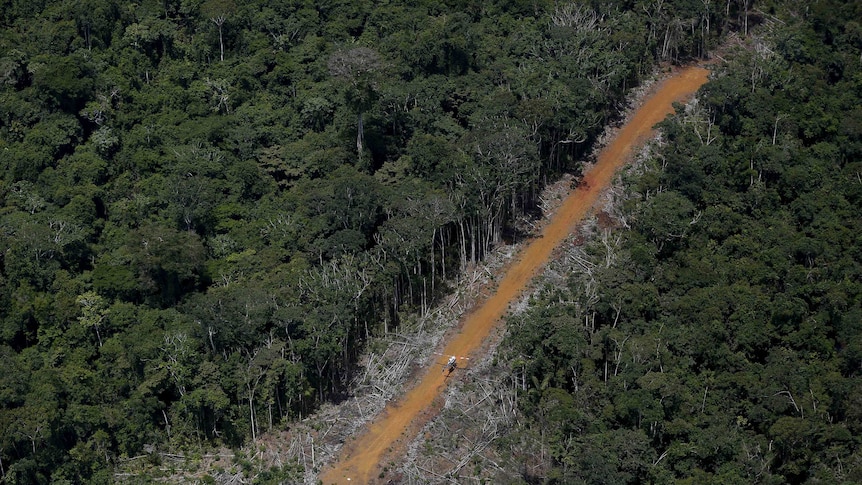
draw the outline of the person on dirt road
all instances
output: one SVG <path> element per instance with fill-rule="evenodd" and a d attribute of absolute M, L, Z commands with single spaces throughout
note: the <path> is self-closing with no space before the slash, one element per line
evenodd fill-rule
<path fill-rule="evenodd" d="M 457 360 L 455 356 L 450 356 L 450 357 L 445 367 L 444 372 L 448 372 L 449 375 L 453 372 L 457 365 Z"/>

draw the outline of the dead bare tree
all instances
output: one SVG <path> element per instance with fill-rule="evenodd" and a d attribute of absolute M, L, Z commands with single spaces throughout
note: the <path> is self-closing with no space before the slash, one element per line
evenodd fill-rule
<path fill-rule="evenodd" d="M 709 108 L 704 108 L 696 98 L 686 105 L 683 115 L 682 120 L 684 124 L 691 126 L 693 131 L 701 143 L 708 146 L 717 139 L 717 134 L 712 132 L 715 127 L 715 116 Z M 701 133 L 702 128 L 705 124 L 705 133 Z"/>
<path fill-rule="evenodd" d="M 585 4 L 579 3 L 566 3 L 568 4 L 557 5 L 551 15 L 551 22 L 554 26 L 572 28 L 579 32 L 590 32 L 599 29 L 601 24 L 604 19 L 604 15 L 599 15 L 596 11 Z"/>
<path fill-rule="evenodd" d="M 212 23 L 216 25 L 218 31 L 220 52 L 220 61 L 224 62 L 224 26 L 229 16 L 236 10 L 236 6 L 233 0 L 208 0 L 202 7 L 202 12 Z"/>

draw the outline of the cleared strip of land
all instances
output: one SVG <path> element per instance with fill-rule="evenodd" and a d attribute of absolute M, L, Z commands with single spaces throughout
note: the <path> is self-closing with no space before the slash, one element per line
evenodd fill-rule
<path fill-rule="evenodd" d="M 699 67 L 690 67 L 681 70 L 661 83 L 643 103 L 610 143 L 601 153 L 596 164 L 584 177 L 579 187 L 571 193 L 545 227 L 540 236 L 529 243 L 507 270 L 495 293 L 465 317 L 459 332 L 451 336 L 443 351 L 444 355 L 469 355 L 480 347 L 506 311 L 510 303 L 518 299 L 533 278 L 546 264 L 552 252 L 574 229 L 592 207 L 603 190 L 608 187 L 616 171 L 629 159 L 633 148 L 641 144 L 651 135 L 654 126 L 672 112 L 672 104 L 690 97 L 707 79 L 708 71 Z M 370 424 L 364 433 L 345 444 L 340 459 L 320 475 L 323 484 L 340 483 L 373 483 L 383 465 L 384 458 L 414 437 L 427 414 L 433 412 L 431 405 L 446 384 L 445 376 L 437 365 L 427 371 L 417 383 L 403 396 L 387 406 L 381 415 Z"/>

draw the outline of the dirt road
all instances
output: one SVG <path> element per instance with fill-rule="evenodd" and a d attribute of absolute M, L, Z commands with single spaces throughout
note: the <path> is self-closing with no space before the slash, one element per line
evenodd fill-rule
<path fill-rule="evenodd" d="M 576 224 L 586 215 L 601 193 L 610 183 L 616 170 L 625 163 L 634 147 L 642 143 L 650 136 L 653 126 L 672 112 L 672 103 L 690 97 L 707 79 L 708 70 L 697 67 L 689 67 L 678 72 L 658 85 L 609 145 L 602 151 L 596 164 L 584 177 L 580 186 L 569 195 L 538 237 L 526 246 L 504 276 L 494 294 L 467 316 L 459 332 L 451 337 L 443 352 L 444 355 L 468 355 L 481 345 L 506 311 L 509 303 L 515 301 L 533 278 L 546 264 L 552 252 L 574 229 Z M 346 443 L 339 460 L 320 475 L 323 484 L 374 483 L 385 465 L 384 458 L 416 435 L 420 426 L 434 410 L 431 405 L 444 387 L 446 377 L 437 365 L 427 371 L 420 381 L 410 391 L 395 402 L 388 405 L 380 416 L 369 425 L 365 433 Z"/>

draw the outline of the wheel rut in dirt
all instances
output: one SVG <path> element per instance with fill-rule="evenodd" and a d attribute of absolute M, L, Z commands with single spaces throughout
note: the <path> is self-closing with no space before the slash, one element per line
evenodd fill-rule
<path fill-rule="evenodd" d="M 659 83 L 607 146 L 601 152 L 596 163 L 584 176 L 577 189 L 571 192 L 544 228 L 541 235 L 528 243 L 509 266 L 494 293 L 467 315 L 457 332 L 450 336 L 443 351 L 444 355 L 469 355 L 481 346 L 507 310 L 510 304 L 518 299 L 533 278 L 547 263 L 554 249 L 563 242 L 590 210 L 604 189 L 609 186 L 615 173 L 628 159 L 634 147 L 643 143 L 651 136 L 654 126 L 673 111 L 673 103 L 690 97 L 707 81 L 708 71 L 700 67 L 686 67 Z M 386 461 L 386 456 L 393 456 L 418 433 L 421 426 L 436 410 L 433 404 L 444 388 L 447 376 L 436 366 L 426 372 L 407 393 L 388 405 L 384 410 L 366 429 L 364 433 L 345 443 L 338 461 L 327 468 L 319 479 L 325 484 L 374 483 Z"/>

